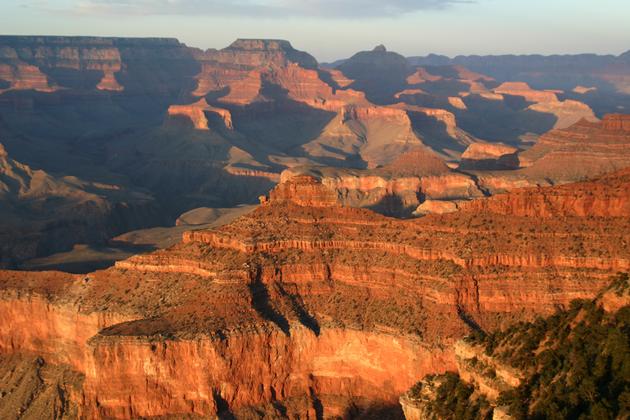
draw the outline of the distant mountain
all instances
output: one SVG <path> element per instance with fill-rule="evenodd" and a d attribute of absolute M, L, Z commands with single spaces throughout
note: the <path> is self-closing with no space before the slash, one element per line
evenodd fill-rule
<path fill-rule="evenodd" d="M 384 46 L 380 45 L 370 51 L 363 51 L 356 54 L 336 67 L 340 71 L 350 78 L 356 81 L 350 86 L 357 90 L 365 91 L 368 98 L 372 101 L 378 103 L 387 102 L 397 92 L 403 89 L 406 84 L 406 79 L 414 70 L 403 56 L 394 52 L 387 51 Z"/>
<path fill-rule="evenodd" d="M 619 56 L 589 54 L 567 55 L 519 55 L 459 56 L 451 58 L 431 54 L 425 57 L 408 57 L 409 62 L 413 65 L 462 65 L 472 70 L 486 74 L 500 81 L 513 81 L 517 80 L 526 82 L 537 88 L 571 90 L 577 86 L 593 86 L 602 90 L 630 94 L 628 58 L 630 54 L 627 52 Z"/>

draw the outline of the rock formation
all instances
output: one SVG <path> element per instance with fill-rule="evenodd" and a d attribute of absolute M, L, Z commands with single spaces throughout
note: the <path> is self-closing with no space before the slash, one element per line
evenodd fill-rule
<path fill-rule="evenodd" d="M 573 100 L 566 100 L 562 101 L 543 102 L 534 104 L 528 107 L 527 109 L 538 112 L 553 114 L 557 119 L 554 128 L 565 128 L 569 127 L 582 119 L 593 122 L 597 121 L 592 109 L 587 105 L 581 102 Z"/>
<path fill-rule="evenodd" d="M 443 214 L 450 213 L 454 212 L 458 210 L 458 203 L 454 201 L 435 200 L 427 199 L 421 204 L 417 207 L 413 214 L 417 216 L 423 216 L 429 214 Z"/>
<path fill-rule="evenodd" d="M 178 94 L 197 67 L 188 48 L 174 39 L 147 38 L 143 39 L 129 38 L 78 37 L 20 36 L 0 36 L 0 79 L 9 81 L 11 90 L 32 89 L 48 93 L 64 89 L 70 89 L 82 91 L 102 91 L 106 92 L 151 95 Z M 151 77 L 146 77 L 150 71 Z"/>
<path fill-rule="evenodd" d="M 630 170 L 626 169 L 591 181 L 573 184 L 568 184 L 552 188 L 521 189 L 513 190 L 508 194 L 504 194 L 481 200 L 477 200 L 461 205 L 464 209 L 510 215 L 529 217 L 549 218 L 570 216 L 581 217 L 624 217 L 630 214 L 630 204 L 627 200 L 627 192 L 630 188 Z"/>
<path fill-rule="evenodd" d="M 411 85 L 416 85 L 421 84 L 425 82 L 433 82 L 441 80 L 443 78 L 440 76 L 431 74 L 424 67 L 418 67 L 414 73 L 407 77 L 406 82 Z"/>
<path fill-rule="evenodd" d="M 533 139 L 555 125 L 565 125 L 580 117 L 593 118 L 589 107 L 548 87 L 520 84 L 500 84 L 505 78 L 489 77 L 476 68 L 447 63 L 416 66 L 398 54 L 379 48 L 359 54 L 333 69 L 321 69 L 313 57 L 280 40 L 238 40 L 225 49 L 203 51 L 186 46 L 173 39 L 150 39 L 75 37 L 0 37 L 0 135 L 15 159 L 32 168 L 85 180 L 87 184 L 115 186 L 117 194 L 97 194 L 110 207 L 137 202 L 135 194 L 155 197 L 164 218 L 173 222 L 179 214 L 197 207 L 227 207 L 254 202 L 277 183 L 283 170 L 298 173 L 305 167 L 333 167 L 320 182 L 334 188 L 342 204 L 370 207 L 391 215 L 408 216 L 426 200 L 459 201 L 525 186 L 545 185 L 581 179 L 581 170 L 557 177 L 549 172 L 565 170 L 544 143 L 519 155 L 519 162 L 535 167 L 506 174 L 487 173 L 487 169 L 515 168 L 514 162 L 486 167 L 460 165 L 462 155 L 472 143 L 505 144 L 527 150 Z M 624 159 L 614 158 L 608 166 L 584 154 L 583 172 L 595 174 L 619 168 Z M 558 97 L 562 100 L 530 104 L 513 95 L 494 93 L 497 89 L 536 99 Z M 50 194 L 51 206 L 64 205 Z M 465 170 L 471 173 L 447 171 L 445 167 Z M 78 237 L 66 225 L 67 237 Z M 40 256 L 53 248 L 41 246 Z M 97 238 L 107 237 L 110 233 L 101 231 Z M 578 99 L 590 100 L 594 92 Z"/>
<path fill-rule="evenodd" d="M 528 177 L 547 177 L 557 182 L 582 179 L 597 176 L 601 174 L 627 167 L 630 162 L 627 150 L 630 143 L 630 134 L 625 123 L 629 117 L 622 115 L 606 115 L 600 123 L 581 121 L 565 129 L 552 131 L 542 136 L 539 141 L 530 149 L 518 155 L 523 165 L 530 166 L 523 171 Z"/>
<path fill-rule="evenodd" d="M 463 110 L 467 109 L 466 105 L 460 97 L 450 97 L 448 98 L 449 104 L 458 109 Z"/>
<path fill-rule="evenodd" d="M 518 149 L 503 144 L 495 143 L 478 143 L 471 144 L 461 156 L 461 162 L 459 166 L 462 169 L 515 169 L 519 167 L 519 162 L 517 154 Z"/>
<path fill-rule="evenodd" d="M 605 116 L 602 122 L 602 126 L 605 130 L 609 131 L 630 132 L 630 115 L 626 114 L 610 114 Z"/>
<path fill-rule="evenodd" d="M 232 130 L 233 126 L 231 114 L 229 110 L 214 107 L 209 105 L 205 99 L 201 99 L 198 101 L 189 105 L 171 105 L 168 110 L 168 114 L 171 116 L 181 115 L 189 118 L 196 129 L 203 130 L 208 130 L 209 128 L 206 112 L 215 114 L 220 118 L 227 129 Z"/>
<path fill-rule="evenodd" d="M 526 82 L 505 82 L 493 90 L 495 93 L 504 95 L 519 96 L 525 98 L 526 101 L 535 103 L 546 102 L 555 102 L 559 101 L 555 92 L 534 90 Z"/>
<path fill-rule="evenodd" d="M 597 90 L 597 88 L 593 87 L 587 87 L 579 85 L 573 89 L 573 92 L 580 94 L 586 94 L 590 92 Z"/>
<path fill-rule="evenodd" d="M 390 219 L 366 210 L 341 207 L 333 201 L 334 193 L 308 176 L 288 180 L 271 193 L 266 205 L 219 229 L 187 232 L 181 243 L 169 249 L 130 258 L 110 269 L 80 276 L 58 273 L 0 272 L 0 351 L 4 356 L 25 353 L 37 354 L 47 364 L 85 375 L 69 397 L 81 416 L 126 418 L 175 415 L 231 415 L 246 417 L 254 410 L 280 416 L 334 416 L 376 405 L 396 407 L 399 395 L 424 375 L 456 369 L 457 358 L 450 346 L 474 325 L 490 331 L 506 322 L 551 313 L 559 306 L 566 306 L 572 298 L 592 298 L 612 271 L 630 269 L 628 217 L 603 213 L 589 218 L 567 210 L 561 219 L 519 216 L 516 211 L 495 212 L 475 209 L 411 220 Z M 628 194 L 629 188 L 619 188 L 612 176 L 592 189 L 594 198 Z M 589 186 L 576 185 L 576 192 L 586 191 Z"/>
<path fill-rule="evenodd" d="M 610 285 L 599 292 L 595 299 L 573 301 L 568 309 L 559 310 L 552 316 L 529 323 L 519 323 L 489 334 L 478 331 L 453 345 L 457 364 L 457 373 L 428 376 L 416 384 L 399 399 L 407 419 L 415 419 L 458 416 L 464 411 L 466 416 L 502 419 L 561 416 L 565 418 L 596 412 L 598 417 L 624 417 L 626 409 L 623 400 L 623 383 L 627 382 L 623 370 L 618 367 L 629 351 L 628 344 L 627 320 L 624 313 L 630 306 L 628 275 L 624 273 L 613 277 Z M 600 383 L 597 399 L 592 398 L 593 389 L 581 385 L 587 383 Z M 579 376 L 579 383 L 573 382 Z"/>
<path fill-rule="evenodd" d="M 6 81 L 9 85 L 4 89 L 0 89 L 0 92 L 11 90 L 23 90 L 30 89 L 43 92 L 53 92 L 57 89 L 53 86 L 52 86 L 46 75 L 41 72 L 38 67 L 34 66 L 19 61 L 11 65 L 0 63 L 0 80 Z"/>
<path fill-rule="evenodd" d="M 379 46 L 370 51 L 363 51 L 355 54 L 336 68 L 355 81 L 350 87 L 365 92 L 369 100 L 378 104 L 383 104 L 388 102 L 393 95 L 401 90 L 407 83 L 406 79 L 414 72 L 412 68 L 404 57 L 399 54 L 387 50 Z"/>

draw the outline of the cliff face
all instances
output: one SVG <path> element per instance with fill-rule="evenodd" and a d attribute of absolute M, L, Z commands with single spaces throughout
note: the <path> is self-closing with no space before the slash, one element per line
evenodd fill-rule
<path fill-rule="evenodd" d="M 297 167 L 285 171 L 281 179 L 286 180 L 296 174 L 306 174 L 320 179 L 321 183 L 337 192 L 339 203 L 354 207 L 369 207 L 390 215 L 409 215 L 426 200 L 452 201 L 451 209 L 460 201 L 517 190 L 521 188 L 540 187 L 571 182 L 600 175 L 627 167 L 630 163 L 625 153 L 630 142 L 625 125 L 626 115 L 606 115 L 600 123 L 581 122 L 563 130 L 554 130 L 544 135 L 537 144 L 527 151 L 518 153 L 517 149 L 507 145 L 492 143 L 473 143 L 463 154 L 459 168 L 462 172 L 454 172 L 434 153 L 421 146 L 402 154 L 389 164 L 371 170 L 349 170 L 314 167 Z M 603 216 L 623 214 L 627 209 L 615 191 L 623 190 L 625 176 L 623 172 L 608 179 L 618 186 L 606 190 L 608 195 L 589 195 L 588 189 L 609 181 L 605 180 L 572 193 L 572 187 L 550 190 L 553 197 L 546 197 L 545 190 L 529 190 L 486 201 L 473 201 L 468 208 L 477 209 L 484 207 L 495 212 L 507 212 L 498 209 L 510 207 L 515 215 L 524 216 L 537 214 L 546 217 L 572 212 L 576 215 L 598 214 Z M 427 213 L 420 208 L 419 214 Z M 426 210 L 434 208 L 427 204 Z"/>
<path fill-rule="evenodd" d="M 456 369 L 457 355 L 449 346 L 473 327 L 491 331 L 510 322 L 552 313 L 575 298 L 592 298 L 612 271 L 630 269 L 628 218 L 605 213 L 584 217 L 567 211 L 562 218 L 523 217 L 513 212 L 498 213 L 482 208 L 406 221 L 387 218 L 366 210 L 339 206 L 326 186 L 307 176 L 285 180 L 256 211 L 216 230 L 187 232 L 182 242 L 172 248 L 118 262 L 114 268 L 80 276 L 57 273 L 1 272 L 0 354 L 35 353 L 48 363 L 66 366 L 85 377 L 72 399 L 82 416 L 126 418 L 174 415 L 232 415 L 245 417 L 254 410 L 281 416 L 333 416 L 370 406 L 396 407 L 398 396 L 422 376 Z M 608 179 L 573 188 L 601 197 L 630 191 Z M 497 373 L 506 382 L 510 377 Z"/>
<path fill-rule="evenodd" d="M 13 36 L 1 36 L 0 41 L 2 48 L 0 54 L 0 78 L 10 82 L 9 90 L 24 90 L 33 89 L 38 91 L 47 92 L 71 88 L 75 89 L 120 92 L 127 90 L 134 92 L 147 92 L 151 89 L 165 93 L 172 89 L 182 88 L 176 76 L 174 79 L 169 73 L 178 70 L 184 79 L 196 66 L 185 46 L 174 39 L 144 39 L 122 38 Z M 153 78 L 149 79 L 140 73 L 146 72 L 147 67 L 152 67 Z"/>
<path fill-rule="evenodd" d="M 316 60 L 307 53 L 295 50 L 289 42 L 276 40 L 237 40 L 227 48 L 220 50 L 210 50 L 203 52 L 195 51 L 195 57 L 202 65 L 201 72 L 196 76 L 197 86 L 194 96 L 203 96 L 215 92 L 226 91 L 221 94 L 218 101 L 229 104 L 244 105 L 272 100 L 274 95 L 264 91 L 264 85 L 273 84 L 285 90 L 290 99 L 306 103 L 313 107 L 336 110 L 343 104 L 357 100 L 367 103 L 360 92 L 348 91 L 335 92 L 334 88 L 323 80 Z"/>
<path fill-rule="evenodd" d="M 626 169 L 611 175 L 607 175 L 593 181 L 565 185 L 554 188 L 543 188 L 514 190 L 507 194 L 499 195 L 486 199 L 472 201 L 461 206 L 467 210 L 528 217 L 540 217 L 547 218 L 572 216 L 579 217 L 625 217 L 630 214 L 630 203 L 626 192 L 630 187 L 630 170 Z"/>
<path fill-rule="evenodd" d="M 630 134 L 625 123 L 627 115 L 604 115 L 603 121 L 596 123 L 581 121 L 568 128 L 560 130 L 553 130 L 540 137 L 539 141 L 530 149 L 518 155 L 524 166 L 531 166 L 524 170 L 524 174 L 530 177 L 546 177 L 558 182 L 594 177 L 602 174 L 627 167 L 630 163 L 627 146 L 630 142 Z"/>
<path fill-rule="evenodd" d="M 598 293 L 595 299 L 573 301 L 569 309 L 559 310 L 552 316 L 527 323 L 518 323 L 490 334 L 476 333 L 454 344 L 454 350 L 457 363 L 457 373 L 427 376 L 401 397 L 400 402 L 407 417 L 412 419 L 456 416 L 465 410 L 469 416 L 505 419 L 560 415 L 565 418 L 582 416 L 588 413 L 596 413 L 597 417 L 623 417 L 627 410 L 623 402 L 623 383 L 627 382 L 622 370 L 616 367 L 623 363 L 628 353 L 627 311 L 630 307 L 628 274 L 620 274 L 612 278 L 612 283 Z M 592 387 L 584 387 L 585 383 L 599 384 Z M 597 399 L 592 399 L 593 391 L 598 393 Z M 609 307 L 611 301 L 617 303 Z"/>
<path fill-rule="evenodd" d="M 222 121 L 226 129 L 232 130 L 233 126 L 232 117 L 230 111 L 223 109 L 210 106 L 205 99 L 200 99 L 199 101 L 190 105 L 171 105 L 168 110 L 168 114 L 171 116 L 183 116 L 189 118 L 195 129 L 202 130 L 209 130 L 208 119 L 206 113 L 217 115 Z"/>
<path fill-rule="evenodd" d="M 503 169 L 517 169 L 520 165 L 519 160 L 517 155 L 518 149 L 502 144 L 476 143 L 472 143 L 461 156 L 460 169 L 488 169 L 492 170 Z"/>
<path fill-rule="evenodd" d="M 456 201 L 482 197 L 483 193 L 471 177 L 464 174 L 451 172 L 445 164 L 434 154 L 424 149 L 412 149 L 390 164 L 376 169 L 364 171 L 356 170 L 333 170 L 326 168 L 296 168 L 287 170 L 282 173 L 279 189 L 284 189 L 284 184 L 302 176 L 313 178 L 329 192 L 323 193 L 318 186 L 318 192 L 313 192 L 311 197 L 317 201 L 319 196 L 323 194 L 336 196 L 336 202 L 344 206 L 372 208 L 385 214 L 398 215 L 410 215 L 424 200 L 437 200 Z M 308 200 L 305 196 L 300 200 Z M 295 197 L 301 197 L 298 193 Z M 324 200 L 325 204 L 330 200 Z"/>
<path fill-rule="evenodd" d="M 605 116 L 602 122 L 602 125 L 605 130 L 611 131 L 630 132 L 630 115 L 624 114 L 610 114 Z"/>
<path fill-rule="evenodd" d="M 293 178 L 288 182 L 282 183 L 275 188 L 270 193 L 269 200 L 273 202 L 291 202 L 302 206 L 325 207 L 338 205 L 338 201 L 337 196 L 334 191 L 323 186 L 319 180 L 309 176 L 298 176 Z"/>

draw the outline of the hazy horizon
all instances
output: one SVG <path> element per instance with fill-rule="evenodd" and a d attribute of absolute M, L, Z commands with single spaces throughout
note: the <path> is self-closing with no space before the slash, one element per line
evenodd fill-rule
<path fill-rule="evenodd" d="M 0 0 L 0 25 L 5 35 L 127 36 L 136 37 L 171 37 L 197 48 L 224 48 L 238 38 L 263 38 L 286 39 L 296 48 L 311 53 L 322 63 L 349 57 L 359 51 L 368 50 L 379 44 L 406 56 L 423 56 L 431 53 L 452 56 L 460 55 L 541 54 L 545 55 L 590 53 L 618 55 L 630 49 L 630 32 L 626 28 L 626 19 L 630 14 L 630 4 L 621 0 L 602 0 L 595 6 L 588 0 L 571 1 L 567 0 L 548 1 L 488 0 L 467 1 L 459 0 L 394 0 L 384 4 L 375 0 L 314 0 L 307 3 L 295 0 L 241 0 L 226 4 L 213 0 L 21 0 L 10 4 Z"/>

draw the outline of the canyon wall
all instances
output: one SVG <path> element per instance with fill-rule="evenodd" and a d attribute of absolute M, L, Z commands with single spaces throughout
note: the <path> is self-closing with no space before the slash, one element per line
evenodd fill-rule
<path fill-rule="evenodd" d="M 74 400 L 85 417 L 132 418 L 142 416 L 231 414 L 246 418 L 254 409 L 271 415 L 332 416 L 364 411 L 375 405 L 395 411 L 400 394 L 426 374 L 456 369 L 457 357 L 452 345 L 472 329 L 491 331 L 517 321 L 552 313 L 577 298 L 592 298 L 614 272 L 630 269 L 629 220 L 622 214 L 603 212 L 587 216 L 561 205 L 552 219 L 528 213 L 513 205 L 500 212 L 488 206 L 410 220 L 391 219 L 363 209 L 341 207 L 317 180 L 304 176 L 285 180 L 257 210 L 215 230 L 186 232 L 180 245 L 121 261 L 109 269 L 78 277 L 59 273 L 0 272 L 2 289 L 0 351 L 4 354 L 37 354 L 49 363 L 66 365 L 85 376 Z M 574 196 L 591 194 L 596 199 L 628 194 L 624 172 L 597 181 L 543 189 L 541 197 L 561 196 L 570 187 Z"/>

